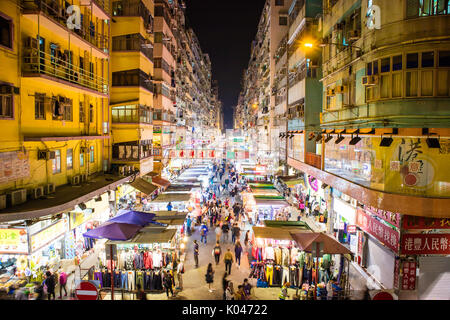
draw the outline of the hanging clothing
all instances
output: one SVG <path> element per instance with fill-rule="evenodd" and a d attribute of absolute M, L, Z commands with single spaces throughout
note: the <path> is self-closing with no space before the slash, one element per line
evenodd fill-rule
<path fill-rule="evenodd" d="M 276 264 L 279 265 L 281 264 L 282 260 L 282 253 L 281 249 L 277 247 L 277 248 L 274 249 L 275 261 Z"/>
<path fill-rule="evenodd" d="M 135 282 L 135 276 L 134 271 L 127 271 L 128 283 L 127 289 L 130 291 L 134 291 L 136 289 Z"/>
<path fill-rule="evenodd" d="M 274 248 L 270 246 L 269 246 L 265 248 L 265 254 L 264 259 L 267 260 L 275 260 Z"/>
<path fill-rule="evenodd" d="M 282 256 L 281 260 L 282 260 L 281 264 L 286 267 L 288 267 L 290 264 L 290 253 L 288 248 L 282 248 Z"/>

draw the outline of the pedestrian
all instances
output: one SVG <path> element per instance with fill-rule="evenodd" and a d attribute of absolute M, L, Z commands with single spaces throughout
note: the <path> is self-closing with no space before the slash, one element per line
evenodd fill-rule
<path fill-rule="evenodd" d="M 172 205 L 170 201 L 167 206 L 167 210 L 170 211 L 172 211 L 173 206 Z"/>
<path fill-rule="evenodd" d="M 222 231 L 218 223 L 215 229 L 216 238 L 216 242 L 219 242 L 221 237 Z"/>
<path fill-rule="evenodd" d="M 240 238 L 240 229 L 236 222 L 232 230 L 232 239 L 233 243 L 235 243 L 237 239 L 238 241 Z"/>
<path fill-rule="evenodd" d="M 56 286 L 54 275 L 48 270 L 46 273 L 46 277 L 44 281 L 44 288 L 46 288 L 48 300 L 55 300 L 55 284 Z M 50 298 L 53 296 L 53 299 Z"/>
<path fill-rule="evenodd" d="M 333 283 L 332 279 L 330 279 L 327 284 L 326 286 L 327 296 L 327 300 L 333 300 Z"/>
<path fill-rule="evenodd" d="M 245 233 L 244 244 L 247 249 L 248 245 L 249 239 L 249 234 L 250 230 L 247 230 L 246 235 Z"/>
<path fill-rule="evenodd" d="M 226 291 L 228 287 L 228 283 L 227 276 L 229 275 L 225 272 L 222 280 L 223 292 L 223 300 L 227 300 L 226 297 Z"/>
<path fill-rule="evenodd" d="M 184 263 L 177 259 L 178 264 L 177 269 L 178 287 L 178 289 L 183 290 L 183 280 L 182 278 L 185 271 L 184 267 Z"/>
<path fill-rule="evenodd" d="M 229 225 L 226 221 L 222 226 L 223 239 L 224 243 L 228 242 L 229 236 Z"/>
<path fill-rule="evenodd" d="M 138 300 L 147 300 L 147 298 L 146 294 L 142 288 L 140 283 L 138 283 L 137 286 L 137 296 Z"/>
<path fill-rule="evenodd" d="M 207 284 L 208 284 L 209 292 L 213 292 L 213 288 L 212 290 L 211 285 L 213 283 L 214 279 L 214 271 L 211 263 L 209 263 L 207 269 L 206 275 L 205 276 Z"/>
<path fill-rule="evenodd" d="M 249 282 L 247 278 L 245 278 L 243 284 L 243 288 L 247 298 L 249 299 L 251 298 L 251 294 L 252 286 Z"/>
<path fill-rule="evenodd" d="M 170 272 L 164 271 L 163 276 L 164 274 L 163 284 L 166 291 L 166 294 L 169 299 L 169 291 L 171 292 L 172 298 L 173 296 L 173 288 L 172 290 L 173 283 L 172 274 L 171 276 Z"/>
<path fill-rule="evenodd" d="M 189 237 L 190 235 L 191 237 L 191 223 L 192 221 L 189 215 L 188 216 L 186 220 L 187 233 Z"/>
<path fill-rule="evenodd" d="M 279 300 L 285 300 L 289 297 L 288 292 L 288 288 L 290 285 L 290 283 L 289 282 L 285 282 L 282 287 L 279 297 Z"/>
<path fill-rule="evenodd" d="M 199 246 L 196 240 L 194 240 L 194 254 L 195 266 L 197 269 L 198 265 L 198 260 L 199 250 Z"/>
<path fill-rule="evenodd" d="M 245 300 L 245 294 L 243 290 L 243 286 L 239 284 L 238 289 L 234 294 L 234 300 Z"/>
<path fill-rule="evenodd" d="M 243 250 L 239 240 L 237 242 L 236 240 L 235 249 L 234 247 L 235 253 L 235 260 L 238 264 L 238 268 L 240 268 L 240 264 L 242 251 Z"/>
<path fill-rule="evenodd" d="M 234 300 L 234 295 L 233 284 L 230 280 L 229 282 L 228 280 L 227 285 L 225 292 L 225 299 L 228 300 Z"/>
<path fill-rule="evenodd" d="M 215 259 L 216 265 L 219 263 L 220 259 L 221 252 L 221 248 L 218 241 L 217 243 L 216 241 L 216 244 L 212 251 L 212 253 Z"/>
<path fill-rule="evenodd" d="M 207 243 L 207 235 L 208 229 L 207 227 L 203 222 L 200 229 L 201 240 L 199 241 L 203 243 L 203 239 L 205 244 Z"/>
<path fill-rule="evenodd" d="M 62 299 L 62 289 L 64 289 L 65 295 L 63 296 L 67 296 L 67 291 L 66 287 L 67 281 L 67 275 L 62 268 L 60 268 L 58 274 L 59 272 L 59 290 L 60 294 L 59 299 Z"/>
<path fill-rule="evenodd" d="M 228 248 L 227 251 L 224 256 L 225 270 L 226 271 L 227 271 L 230 276 L 231 273 L 231 268 L 233 260 L 233 256 L 230 250 L 230 248 Z"/>

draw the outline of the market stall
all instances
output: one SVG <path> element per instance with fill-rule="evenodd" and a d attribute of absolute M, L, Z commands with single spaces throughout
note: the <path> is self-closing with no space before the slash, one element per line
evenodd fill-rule
<path fill-rule="evenodd" d="M 193 207 L 194 201 L 192 193 L 162 193 L 145 207 L 149 211 L 162 211 L 167 210 L 168 203 L 170 202 L 172 206 L 172 210 L 179 211 L 188 211 L 189 206 Z"/>

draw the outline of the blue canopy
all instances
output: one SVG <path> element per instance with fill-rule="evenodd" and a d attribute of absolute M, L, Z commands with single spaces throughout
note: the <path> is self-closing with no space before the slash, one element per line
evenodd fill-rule
<path fill-rule="evenodd" d="M 84 237 L 100 239 L 106 239 L 120 241 L 128 240 L 132 238 L 142 227 L 138 225 L 133 224 L 119 223 L 106 222 L 95 229 L 89 231 L 83 234 Z"/>
<path fill-rule="evenodd" d="M 138 211 L 126 210 L 119 210 L 118 214 L 114 217 L 111 219 L 107 221 L 110 222 L 114 222 L 132 224 L 141 226 L 145 226 L 152 222 L 155 216 L 155 214 Z"/>

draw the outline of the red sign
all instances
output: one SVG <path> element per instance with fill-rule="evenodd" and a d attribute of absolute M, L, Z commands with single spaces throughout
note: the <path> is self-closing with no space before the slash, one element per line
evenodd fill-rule
<path fill-rule="evenodd" d="M 399 279 L 400 265 L 400 259 L 395 259 L 394 277 L 394 288 L 396 291 L 399 287 L 399 282 L 398 284 Z"/>
<path fill-rule="evenodd" d="M 399 248 L 400 233 L 392 228 L 386 225 L 374 218 L 369 215 L 362 209 L 358 207 L 357 212 L 357 224 L 361 229 L 370 234 L 376 238 L 385 245 L 389 248 L 395 252 L 397 252 Z"/>
<path fill-rule="evenodd" d="M 378 293 L 371 299 L 374 300 L 394 300 L 393 296 L 390 293 L 383 291 Z"/>
<path fill-rule="evenodd" d="M 403 221 L 402 225 L 404 230 L 417 229 L 450 229 L 450 218 L 432 218 L 413 216 L 405 215 L 403 217 Z"/>
<path fill-rule="evenodd" d="M 450 234 L 403 234 L 401 242 L 401 254 L 414 255 L 431 254 L 450 255 Z"/>
<path fill-rule="evenodd" d="M 415 290 L 416 276 L 416 262 L 414 261 L 407 261 L 403 263 L 402 290 Z"/>
<path fill-rule="evenodd" d="M 356 233 L 356 225 L 349 225 L 347 228 L 348 233 Z"/>
<path fill-rule="evenodd" d="M 83 281 L 77 286 L 76 291 L 76 295 L 79 301 L 80 300 L 97 300 L 98 292 L 96 286 L 88 281 Z"/>
<path fill-rule="evenodd" d="M 399 213 L 395 213 L 388 211 L 381 210 L 371 206 L 365 206 L 365 210 L 383 219 L 393 225 L 399 228 L 400 228 L 400 215 Z"/>

